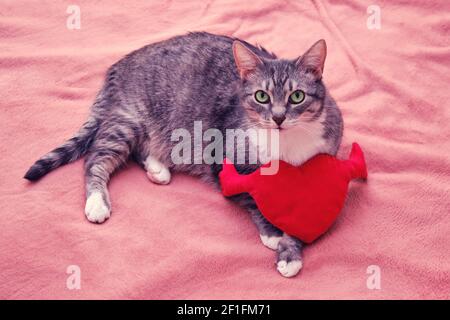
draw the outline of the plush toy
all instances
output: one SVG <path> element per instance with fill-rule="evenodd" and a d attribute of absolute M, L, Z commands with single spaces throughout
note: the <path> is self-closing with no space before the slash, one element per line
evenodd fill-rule
<path fill-rule="evenodd" d="M 224 162 L 223 169 L 219 176 L 224 196 L 230 196 L 242 193 L 249 193 L 255 201 L 259 209 L 266 219 L 281 230 L 307 243 L 311 243 L 329 229 L 336 219 L 344 204 L 349 182 L 354 178 L 367 179 L 367 171 L 363 153 L 358 144 L 353 143 L 349 160 L 339 160 L 329 155 L 321 154 L 312 158 L 299 167 L 293 166 L 283 161 L 279 161 L 279 167 L 277 173 L 272 175 L 261 174 L 261 168 L 248 175 L 240 175 L 227 158 Z M 272 163 L 268 163 L 262 167 L 268 167 Z"/>

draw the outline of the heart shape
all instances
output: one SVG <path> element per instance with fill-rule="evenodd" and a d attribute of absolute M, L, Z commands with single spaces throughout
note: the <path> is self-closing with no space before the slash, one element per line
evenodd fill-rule
<path fill-rule="evenodd" d="M 261 173 L 261 168 L 248 175 L 240 175 L 229 160 L 225 159 L 222 170 L 219 175 L 222 191 L 226 197 L 242 193 L 249 193 L 255 201 L 259 209 L 267 220 L 284 232 L 307 243 L 313 242 L 330 228 L 343 208 L 350 180 L 359 178 L 367 179 L 367 170 L 363 152 L 357 143 L 353 143 L 351 152 L 348 160 L 340 160 L 330 155 L 320 154 L 312 158 L 303 164 L 297 167 L 283 161 L 278 161 L 278 171 L 271 175 Z M 276 165 L 272 162 L 261 167 L 263 168 Z"/>

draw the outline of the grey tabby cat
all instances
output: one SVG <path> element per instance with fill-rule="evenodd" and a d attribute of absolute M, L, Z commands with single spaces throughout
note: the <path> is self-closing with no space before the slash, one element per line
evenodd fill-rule
<path fill-rule="evenodd" d="M 198 176 L 217 185 L 221 164 L 187 164 L 175 165 L 171 159 L 171 151 L 176 142 L 171 141 L 171 135 L 174 129 L 181 128 L 192 130 L 194 121 L 202 121 L 203 129 L 216 128 L 223 132 L 227 129 L 271 128 L 279 130 L 280 158 L 297 166 L 318 153 L 336 154 L 342 137 L 343 123 L 340 111 L 326 89 L 321 79 L 326 55 L 325 41 L 320 40 L 298 59 L 292 60 L 279 59 L 264 49 L 230 37 L 198 32 L 176 37 L 146 46 L 127 55 L 108 70 L 104 84 L 97 96 L 88 119 L 75 136 L 37 161 L 25 175 L 26 180 L 35 181 L 57 167 L 72 162 L 85 155 L 86 201 L 85 213 L 88 220 L 100 224 L 110 217 L 111 207 L 107 186 L 111 174 L 130 158 L 135 159 L 147 173 L 151 181 L 158 184 L 170 183 L 171 171 L 184 172 Z M 302 267 L 301 257 L 302 243 L 271 225 L 260 213 L 248 193 L 231 198 L 248 210 L 259 231 L 262 242 L 268 247 L 277 251 L 277 269 L 283 276 L 290 277 L 296 275 Z M 245 173 L 255 170 L 259 164 L 237 165 L 238 172 Z"/>

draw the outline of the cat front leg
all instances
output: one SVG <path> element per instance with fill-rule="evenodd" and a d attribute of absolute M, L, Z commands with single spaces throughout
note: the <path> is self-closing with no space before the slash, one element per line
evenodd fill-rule
<path fill-rule="evenodd" d="M 235 195 L 229 198 L 248 211 L 253 222 L 257 228 L 262 242 L 265 246 L 273 250 L 278 250 L 278 245 L 283 236 L 283 232 L 273 225 L 262 215 L 257 206 L 253 198 L 247 193 Z"/>
<path fill-rule="evenodd" d="M 261 240 L 264 245 L 269 248 L 277 251 L 277 261 L 276 263 L 278 272 L 285 277 L 292 277 L 298 274 L 302 267 L 303 266 L 301 256 L 303 247 L 303 243 L 299 240 L 284 233 L 273 225 L 262 216 L 258 209 L 252 209 L 250 212 L 252 219 L 259 231 Z"/>
<path fill-rule="evenodd" d="M 154 183 L 159 184 L 168 184 L 171 180 L 171 174 L 169 168 L 166 166 L 156 158 L 152 156 L 148 156 L 144 162 L 144 166 L 147 172 L 147 175 L 150 180 Z"/>
<path fill-rule="evenodd" d="M 277 269 L 283 277 L 292 277 L 296 275 L 301 269 L 303 265 L 301 256 L 304 244 L 299 240 L 284 233 L 281 239 L 278 244 L 277 253 Z"/>
<path fill-rule="evenodd" d="M 259 232 L 261 241 L 265 246 L 272 250 L 277 250 L 279 243 L 282 238 L 283 232 L 271 224 L 260 212 L 257 208 L 255 209 L 249 209 L 252 220 L 255 224 Z"/>

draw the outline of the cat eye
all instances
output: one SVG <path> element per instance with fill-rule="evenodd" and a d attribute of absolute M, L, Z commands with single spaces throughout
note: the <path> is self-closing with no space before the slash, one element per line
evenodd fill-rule
<path fill-rule="evenodd" d="M 295 90 L 289 97 L 289 102 L 292 104 L 299 104 L 304 101 L 305 97 L 305 93 L 301 90 Z"/>
<path fill-rule="evenodd" d="M 270 102 L 270 98 L 268 94 L 265 91 L 261 90 L 257 90 L 255 94 L 255 100 L 260 103 L 265 104 Z"/>

